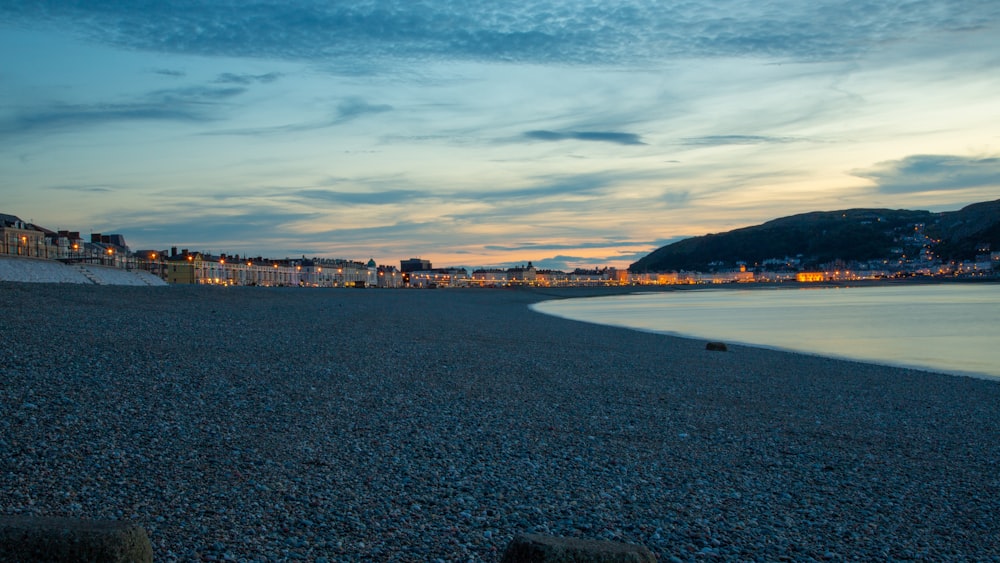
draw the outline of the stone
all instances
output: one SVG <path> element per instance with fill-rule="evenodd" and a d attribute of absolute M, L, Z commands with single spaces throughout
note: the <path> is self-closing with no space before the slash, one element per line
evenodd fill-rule
<path fill-rule="evenodd" d="M 727 347 L 725 343 L 719 342 L 708 342 L 706 346 L 706 350 L 713 351 L 727 351 Z"/>
<path fill-rule="evenodd" d="M 627 543 L 531 534 L 519 534 L 508 544 L 500 563 L 656 563 L 656 557 L 644 546 Z"/>
<path fill-rule="evenodd" d="M 67 562 L 120 563 L 151 563 L 153 559 L 151 543 L 144 529 L 135 523 L 124 521 L 50 517 L 0 516 L 0 563 L 60 563 Z"/>

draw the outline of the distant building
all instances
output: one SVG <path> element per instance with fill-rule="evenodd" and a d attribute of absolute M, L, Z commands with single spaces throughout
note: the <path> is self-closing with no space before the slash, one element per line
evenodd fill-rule
<path fill-rule="evenodd" d="M 405 273 L 420 271 L 429 271 L 433 269 L 430 261 L 417 258 L 411 258 L 407 260 L 401 260 L 400 272 Z"/>
<path fill-rule="evenodd" d="M 126 244 L 124 236 L 120 234 L 103 235 L 99 233 L 92 233 L 90 242 L 84 244 L 84 259 L 90 262 L 95 262 L 104 265 L 122 268 L 129 268 L 132 264 L 130 257 L 130 250 Z"/>
<path fill-rule="evenodd" d="M 176 284 L 259 286 L 301 286 L 302 265 L 297 261 L 265 259 L 261 257 L 253 258 L 245 258 L 223 255 L 217 256 L 183 250 L 179 253 L 172 251 L 170 256 L 160 260 L 164 278 L 168 283 Z"/>
<path fill-rule="evenodd" d="M 173 247 L 168 251 L 150 249 L 131 252 L 123 235 L 92 233 L 89 242 L 82 240 L 79 232 L 62 230 L 52 231 L 24 221 L 17 216 L 0 213 L 0 254 L 103 265 L 127 270 L 140 269 L 148 271 L 171 283 L 182 284 L 341 287 L 402 287 L 403 275 L 393 266 L 378 266 L 373 258 L 366 262 L 340 259 L 322 259 L 302 260 L 254 258 L 222 254 L 217 256 Z M 411 258 L 410 265 L 430 268 L 430 261 Z M 448 274 L 454 279 L 465 278 L 465 270 Z"/>
<path fill-rule="evenodd" d="M 507 281 L 507 271 L 502 269 L 494 268 L 483 268 L 474 270 L 469 281 L 470 285 L 474 285 L 480 287 L 498 287 L 506 285 Z"/>
<path fill-rule="evenodd" d="M 536 271 L 535 280 L 536 284 L 542 286 L 559 286 L 568 285 L 569 281 L 569 274 L 560 270 L 544 269 L 540 269 Z"/>
<path fill-rule="evenodd" d="M 60 230 L 55 234 L 54 243 L 58 250 L 58 258 L 70 261 L 75 261 L 81 259 L 84 246 L 84 242 L 81 237 L 79 232 L 63 230 Z"/>
<path fill-rule="evenodd" d="M 606 268 L 588 269 L 584 269 L 578 268 L 569 274 L 569 283 L 573 285 L 612 285 L 628 283 L 628 272 L 623 270 L 619 272 L 616 268 Z"/>
<path fill-rule="evenodd" d="M 508 283 L 512 285 L 534 285 L 537 278 L 537 270 L 529 260 L 526 266 L 521 266 L 507 269 Z"/>
<path fill-rule="evenodd" d="M 48 257 L 48 250 L 44 232 L 33 225 L 25 222 L 15 215 L 0 214 L 0 235 L 2 235 L 2 242 L 0 242 L 0 253 L 11 255 L 29 257 Z"/>
<path fill-rule="evenodd" d="M 467 270 L 463 268 L 440 268 L 430 270 L 409 272 L 409 287 L 424 288 L 463 287 L 468 285 L 469 277 Z"/>
<path fill-rule="evenodd" d="M 91 233 L 91 243 L 117 247 L 119 249 L 124 250 L 128 250 L 124 235 L 116 234 L 105 235 L 98 233 Z"/>
<path fill-rule="evenodd" d="M 630 279 L 631 282 L 641 285 L 670 285 L 679 283 L 679 275 L 675 272 L 668 272 L 664 273 L 653 273 L 631 274 Z"/>
<path fill-rule="evenodd" d="M 378 265 L 376 269 L 378 277 L 377 286 L 381 288 L 398 288 L 403 286 L 403 277 L 401 272 L 393 266 L 383 265 Z"/>
<path fill-rule="evenodd" d="M 185 251 L 182 255 L 173 254 L 166 259 L 165 280 L 170 284 L 190 284 L 203 283 L 197 274 L 201 266 L 202 259 L 200 254 L 190 254 Z"/>

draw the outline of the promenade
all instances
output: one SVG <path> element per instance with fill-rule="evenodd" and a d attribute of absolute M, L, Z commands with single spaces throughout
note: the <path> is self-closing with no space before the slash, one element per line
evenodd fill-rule
<path fill-rule="evenodd" d="M 533 532 L 645 544 L 663 561 L 890 560 L 984 560 L 1000 558 L 1000 409 L 1000 385 L 993 382 L 737 346 L 713 353 L 700 341 L 581 323 L 531 312 L 527 305 L 542 299 L 591 294 L 602 290 L 321 290 L 181 286 L 145 287 L 0 282 L 0 511 L 4 513 L 134 520 L 147 530 L 158 561 L 495 561 L 516 532 Z"/>

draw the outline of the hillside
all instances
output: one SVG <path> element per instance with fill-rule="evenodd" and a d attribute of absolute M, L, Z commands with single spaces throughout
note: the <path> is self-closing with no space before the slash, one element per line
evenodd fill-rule
<path fill-rule="evenodd" d="M 630 266 L 631 272 L 704 271 L 735 266 L 738 261 L 752 266 L 774 258 L 799 257 L 804 265 L 816 265 L 835 261 L 865 261 L 898 256 L 901 248 L 904 252 L 917 253 L 926 245 L 913 236 L 916 223 L 925 225 L 924 234 L 940 241 L 933 250 L 943 260 L 973 259 L 980 243 L 990 243 L 994 250 L 1000 249 L 1000 200 L 970 205 L 958 211 L 939 213 L 917 210 L 861 209 L 806 213 L 777 219 L 759 225 L 686 239 L 659 248 Z"/>

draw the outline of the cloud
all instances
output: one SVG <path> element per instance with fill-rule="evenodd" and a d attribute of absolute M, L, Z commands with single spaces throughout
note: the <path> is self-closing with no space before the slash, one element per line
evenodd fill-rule
<path fill-rule="evenodd" d="M 0 124 L 0 135 L 7 134 L 61 131 L 116 122 L 139 121 L 168 121 L 192 123 L 210 122 L 218 118 L 209 110 L 218 103 L 244 93 L 246 89 L 237 87 L 221 88 L 194 86 L 181 88 L 156 90 L 143 95 L 134 101 L 79 104 L 53 103 L 46 106 L 27 109 Z"/>
<path fill-rule="evenodd" d="M 675 206 L 683 206 L 689 203 L 691 199 L 691 192 L 688 190 L 668 190 L 663 193 L 663 200 L 666 202 Z"/>
<path fill-rule="evenodd" d="M 152 72 L 155 74 L 172 77 L 182 77 L 186 76 L 186 73 L 182 71 L 169 69 L 154 69 Z"/>
<path fill-rule="evenodd" d="M 1000 157 L 979 158 L 943 155 L 913 155 L 900 160 L 880 162 L 871 168 L 851 171 L 852 175 L 871 180 L 876 184 L 879 192 L 893 194 L 954 190 L 973 188 L 1000 188 Z"/>
<path fill-rule="evenodd" d="M 453 203 L 472 202 L 519 202 L 526 205 L 567 195 L 595 195 L 601 193 L 614 182 L 614 176 L 606 174 L 584 174 L 580 175 L 543 177 L 535 178 L 536 184 L 528 187 L 511 189 L 471 190 L 432 190 L 415 187 L 407 189 L 381 187 L 409 182 L 404 178 L 393 177 L 387 178 L 331 179 L 325 184 L 342 183 L 367 186 L 369 191 L 354 191 L 311 188 L 293 191 L 290 195 L 309 200 L 330 202 L 340 204 L 369 205 L 389 205 L 433 200 Z M 482 217 L 478 213 L 452 215 L 453 218 L 465 219 Z M 495 207 L 479 213 L 494 217 L 500 211 Z"/>
<path fill-rule="evenodd" d="M 105 185 L 61 185 L 59 186 L 53 186 L 49 189 L 77 192 L 102 193 L 112 192 L 117 191 L 117 188 Z"/>
<path fill-rule="evenodd" d="M 525 132 L 523 136 L 532 140 L 545 141 L 553 141 L 576 140 L 581 141 L 604 142 L 625 145 L 645 145 L 640 136 L 632 133 L 589 131 L 569 131 L 561 132 L 545 130 L 536 130 Z"/>
<path fill-rule="evenodd" d="M 799 139 L 787 137 L 757 136 L 753 135 L 715 135 L 709 136 L 686 138 L 681 141 L 686 145 L 703 146 L 738 145 L 749 145 L 775 143 L 789 143 L 798 141 Z"/>
<path fill-rule="evenodd" d="M 645 241 L 631 241 L 624 239 L 612 238 L 601 241 L 579 242 L 561 244 L 553 243 L 538 243 L 528 242 L 512 245 L 487 245 L 483 247 L 489 250 L 504 251 L 528 251 L 533 252 L 541 250 L 593 249 L 600 248 L 616 248 L 624 246 L 647 246 L 652 243 Z"/>
<path fill-rule="evenodd" d="M 994 0 L 940 0 L 920 9 L 898 1 L 878 1 L 805 3 L 792 1 L 760 2 L 733 0 L 664 4 L 642 0 L 624 0 L 608 3 L 547 0 L 512 5 L 508 3 L 387 0 L 376 2 L 297 2 L 265 1 L 236 6 L 221 2 L 147 3 L 140 8 L 127 2 L 79 2 L 72 0 L 0 3 L 0 16 L 7 21 L 69 24 L 93 40 L 130 49 L 209 56 L 265 58 L 321 62 L 342 61 L 363 68 L 378 58 L 472 60 L 617 65 L 675 58 L 759 56 L 811 60 L 846 59 L 877 46 L 939 30 L 960 32 L 996 24 L 1000 9 Z"/>
<path fill-rule="evenodd" d="M 234 87 L 220 88 L 200 86 L 193 86 L 181 88 L 156 90 L 147 94 L 146 98 L 152 103 L 173 104 L 197 104 L 222 100 L 238 96 L 246 92 L 246 88 Z"/>
<path fill-rule="evenodd" d="M 337 121 L 340 122 L 351 120 L 367 114 L 377 114 L 391 111 L 394 109 L 391 105 L 383 104 L 379 104 L 373 105 L 358 97 L 352 97 L 340 103 L 337 108 Z"/>
<path fill-rule="evenodd" d="M 532 263 L 537 269 L 544 270 L 553 270 L 566 272 L 570 272 L 582 267 L 594 267 L 602 262 L 606 262 L 599 258 L 592 258 L 568 255 L 557 255 L 555 256 L 533 260 Z M 502 268 L 508 268 L 524 266 L 527 261 L 522 260 L 518 262 L 509 262 L 497 265 Z"/>
<path fill-rule="evenodd" d="M 368 205 L 376 205 L 397 204 L 430 197 L 439 197 L 428 192 L 412 190 L 391 190 L 368 192 L 352 192 L 329 190 L 310 189 L 297 191 L 293 194 L 308 199 L 319 200 L 341 204 Z"/>
<path fill-rule="evenodd" d="M 341 240 L 393 241 L 392 255 L 412 249 L 463 252 L 489 243 L 509 246 L 510 256 L 605 255 L 615 252 L 571 242 L 611 240 L 616 236 L 651 238 L 705 229 L 779 207 L 798 212 L 836 200 L 835 189 L 809 190 L 808 185 L 830 185 L 843 170 L 874 162 L 837 163 L 847 152 L 826 153 L 810 134 L 858 147 L 918 142 L 960 154 L 913 129 L 912 115 L 930 115 L 919 131 L 967 128 L 960 108 L 978 116 L 989 115 L 989 73 L 936 82 L 935 67 L 958 59 L 951 46 L 964 44 L 976 66 L 993 55 L 1000 5 L 994 0 L 832 0 L 814 3 L 791 0 L 686 2 L 536 0 L 508 3 L 393 0 L 338 2 L 261 0 L 248 3 L 190 0 L 139 4 L 112 0 L 0 2 L 0 20 L 17 32 L 11 48 L 10 102 L 0 114 L 0 144 L 23 154 L 9 182 L 113 187 L 152 208 L 167 191 L 195 200 L 214 190 L 258 191 L 204 210 L 222 241 L 284 249 L 298 244 L 336 249 Z M 993 176 L 987 163 L 923 161 L 924 171 L 912 171 L 912 158 L 856 171 L 887 192 L 932 189 L 918 182 L 986 183 Z M 262 220 L 265 205 L 306 214 L 294 226 L 264 223 L 241 229 L 242 222 Z M 8 132 L 72 131 L 83 135 L 53 143 L 22 141 Z M 988 147 L 989 132 L 970 131 L 946 141 Z M 712 159 L 727 145 L 749 153 L 737 161 Z M 315 234 L 318 229 L 381 224 L 386 227 Z M 17 62 L 17 52 L 39 52 L 38 65 Z M 893 127 L 897 112 L 911 117 L 902 135 Z M 125 123 L 104 139 L 93 127 Z M 265 135 L 249 139 L 193 137 L 199 135 Z M 338 183 L 315 182 L 333 173 L 345 177 Z M 874 111 L 886 126 L 871 129 Z"/>
<path fill-rule="evenodd" d="M 667 245 L 691 237 L 681 236 L 650 242 L 648 248 L 644 250 L 633 252 L 620 252 L 614 257 L 607 260 L 624 261 L 629 263 L 633 263 L 643 258 L 652 252 Z"/>
<path fill-rule="evenodd" d="M 592 242 L 583 242 L 577 245 L 544 245 L 496 246 L 487 248 L 500 251 L 524 251 L 528 253 L 535 253 L 540 250 L 574 250 L 629 247 L 640 249 L 629 252 L 619 250 L 613 254 L 602 256 L 585 256 L 558 254 L 551 256 L 532 260 L 533 265 L 539 269 L 559 270 L 569 272 L 578 268 L 587 269 L 602 267 L 618 263 L 633 263 L 646 256 L 651 252 L 666 245 L 688 237 L 675 237 L 670 239 L 651 241 L 609 240 L 605 242 L 598 241 Z M 502 268 L 515 267 L 526 264 L 527 259 L 515 262 L 508 262 L 495 265 Z"/>
<path fill-rule="evenodd" d="M 651 250 L 646 250 L 641 252 L 631 253 L 619 253 L 609 256 L 580 256 L 559 254 L 554 256 L 532 260 L 533 265 L 538 269 L 557 270 L 567 272 L 571 272 L 577 269 L 592 269 L 604 267 L 627 260 L 633 262 L 647 255 Z M 499 264 L 500 267 L 513 267 L 524 265 L 526 261 Z"/>
<path fill-rule="evenodd" d="M 217 83 L 234 84 L 249 85 L 255 83 L 270 83 L 275 81 L 282 77 L 282 73 L 273 72 L 259 75 L 226 73 L 220 74 L 215 81 Z"/>
<path fill-rule="evenodd" d="M 424 240 L 431 240 L 442 237 L 442 225 L 435 223 L 426 223 L 407 221 L 400 221 L 395 223 L 371 227 L 352 227 L 332 229 L 311 234 L 313 241 L 320 242 L 335 240 L 341 242 L 376 244 L 383 242 L 395 243 L 401 238 L 415 241 Z"/>
<path fill-rule="evenodd" d="M 358 97 L 351 97 L 338 104 L 334 116 L 330 118 L 321 118 L 311 121 L 263 127 L 216 130 L 202 133 L 209 136 L 222 135 L 251 136 L 293 133 L 317 130 L 331 127 L 372 114 L 378 114 L 393 111 L 393 106 L 385 104 L 371 104 Z"/>
<path fill-rule="evenodd" d="M 569 195 L 591 195 L 600 193 L 614 183 L 611 174 L 580 174 L 578 175 L 556 175 L 534 178 L 535 185 L 516 189 L 505 189 L 470 192 L 464 192 L 465 195 L 478 201 L 536 199 L 544 199 Z M 454 194 L 460 197 L 464 194 Z"/>
<path fill-rule="evenodd" d="M 201 111 L 195 108 L 169 107 L 145 103 L 108 104 L 74 105 L 67 104 L 53 105 L 43 109 L 24 113 L 5 123 L 0 123 L 0 133 L 24 133 L 71 129 L 87 126 L 94 126 L 111 122 L 134 121 L 158 121 L 203 122 L 211 119 Z"/>
<path fill-rule="evenodd" d="M 302 132 L 327 128 L 335 124 L 335 120 L 325 119 L 312 122 L 305 122 L 265 127 L 230 129 L 223 129 L 203 132 L 199 135 L 210 136 L 225 136 L 229 135 L 238 136 L 255 136 Z"/>
<path fill-rule="evenodd" d="M 260 232 L 268 232 L 272 238 L 280 238 L 291 223 L 312 217 L 311 214 L 276 211 L 270 208 L 262 209 L 248 207 L 235 210 L 207 210 L 195 216 L 178 217 L 174 209 L 144 210 L 140 212 L 116 214 L 115 220 L 130 226 L 127 230 L 132 238 L 151 241 L 160 246 L 184 245 L 201 251 L 222 252 L 243 252 L 258 253 L 260 244 L 256 239 Z"/>

